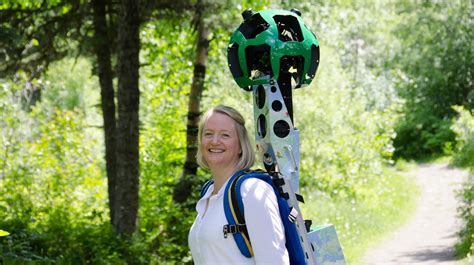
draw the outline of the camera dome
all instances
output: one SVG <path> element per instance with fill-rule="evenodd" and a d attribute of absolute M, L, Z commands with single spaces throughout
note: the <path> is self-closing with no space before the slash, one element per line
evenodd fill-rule
<path fill-rule="evenodd" d="M 319 62 L 319 44 L 316 37 L 303 22 L 299 11 L 294 9 L 290 11 L 282 10 L 265 10 L 257 12 L 247 9 L 242 14 L 245 20 L 232 34 L 228 48 L 228 64 L 234 79 L 241 88 L 250 91 L 252 85 L 268 84 L 274 81 L 278 82 L 283 76 L 291 78 L 292 88 L 298 88 L 310 84 L 315 75 Z"/>

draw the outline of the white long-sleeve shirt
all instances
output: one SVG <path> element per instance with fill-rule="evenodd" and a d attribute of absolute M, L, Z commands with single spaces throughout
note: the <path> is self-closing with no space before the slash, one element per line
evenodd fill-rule
<path fill-rule="evenodd" d="M 249 235 L 254 254 L 254 256 L 250 258 L 245 257 L 240 251 L 235 242 L 233 235 L 229 234 L 225 239 L 223 235 L 223 226 L 228 224 L 224 211 L 223 205 L 224 191 L 227 183 L 222 187 L 216 195 L 212 195 L 215 185 L 211 185 L 204 196 L 197 202 L 196 209 L 198 214 L 194 223 L 191 228 L 188 238 L 189 244 L 195 265 L 228 264 L 237 264 L 241 265 L 248 264 L 266 264 L 270 265 L 289 264 L 289 258 L 287 250 L 285 246 L 285 234 L 278 207 L 276 197 L 271 186 L 267 183 L 261 180 L 254 178 L 249 178 L 242 183 L 241 188 L 241 194 L 244 206 L 244 214 Z"/>

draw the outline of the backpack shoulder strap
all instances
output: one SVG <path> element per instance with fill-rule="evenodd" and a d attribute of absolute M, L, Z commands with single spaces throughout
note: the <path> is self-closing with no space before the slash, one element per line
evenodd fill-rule
<path fill-rule="evenodd" d="M 209 187 L 215 182 L 211 179 L 205 182 L 201 188 L 200 194 L 200 198 L 202 198 L 206 193 L 209 188 Z"/>
<path fill-rule="evenodd" d="M 272 178 L 266 171 L 245 171 L 234 175 L 227 185 L 224 196 L 224 209 L 227 220 L 229 224 L 224 226 L 224 238 L 228 233 L 232 233 L 235 241 L 241 253 L 245 256 L 250 258 L 254 255 L 246 225 L 244 215 L 244 207 L 240 189 L 243 181 L 249 178 L 257 178 L 268 183 L 272 187 L 277 199 L 278 206 L 283 225 L 285 229 L 285 235 L 286 241 L 285 245 L 289 254 L 290 264 L 301 265 L 306 265 L 304 253 L 302 248 L 296 226 L 291 217 L 291 209 L 286 200 L 274 183 Z"/>
<path fill-rule="evenodd" d="M 249 235 L 246 226 L 244 215 L 244 207 L 242 197 L 240 192 L 240 188 L 244 180 L 251 178 L 258 178 L 263 180 L 273 186 L 271 178 L 266 172 L 260 171 L 251 171 L 248 170 L 244 171 L 240 171 L 233 175 L 227 184 L 224 196 L 224 210 L 228 224 L 223 227 L 224 238 L 228 233 L 232 233 L 235 241 L 241 253 L 245 256 L 249 258 L 253 256 L 253 250 L 251 244 Z"/>

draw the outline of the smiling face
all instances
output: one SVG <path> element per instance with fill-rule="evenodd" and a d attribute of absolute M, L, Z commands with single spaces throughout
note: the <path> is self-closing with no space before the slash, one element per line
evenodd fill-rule
<path fill-rule="evenodd" d="M 225 114 L 214 112 L 207 120 L 204 125 L 202 133 L 201 145 L 202 155 L 212 171 L 218 170 L 219 171 L 230 171 L 232 174 L 238 162 L 241 152 L 240 142 L 238 136 L 236 128 L 236 124 L 234 120 Z"/>

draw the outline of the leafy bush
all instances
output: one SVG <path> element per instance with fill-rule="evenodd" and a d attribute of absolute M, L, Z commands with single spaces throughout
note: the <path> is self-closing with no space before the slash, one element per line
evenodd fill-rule
<path fill-rule="evenodd" d="M 393 143 L 395 148 L 394 157 L 396 159 L 402 158 L 409 159 L 416 159 L 430 157 L 435 157 L 443 154 L 447 145 L 451 145 L 454 141 L 454 134 L 450 127 L 451 123 L 451 119 L 441 119 L 428 113 L 420 114 L 407 113 L 404 119 L 399 120 L 395 128 L 397 137 L 395 138 Z"/>
<path fill-rule="evenodd" d="M 403 44 L 390 66 L 395 72 L 397 89 L 406 102 L 404 111 L 407 115 L 405 119 L 401 119 L 397 127 L 397 138 L 395 142 L 396 156 L 411 159 L 443 154 L 443 148 L 454 140 L 454 135 L 450 128 L 451 119 L 457 114 L 452 110 L 451 105 L 461 105 L 472 110 L 474 106 L 472 69 L 474 65 L 474 54 L 471 48 L 471 43 L 474 36 L 472 29 L 473 18 L 469 15 L 473 10 L 473 5 L 464 1 L 440 2 L 426 2 L 422 4 L 406 2 L 401 2 L 395 5 L 396 10 L 400 15 L 401 21 L 394 31 L 399 40 Z"/>
<path fill-rule="evenodd" d="M 20 73 L 14 82 L 2 82 L 0 93 L 1 122 L 0 131 L 0 162 L 2 175 L 0 179 L 0 226 L 12 233 L 0 240 L 1 255 L 6 263 L 11 261 L 16 264 L 36 262 L 43 264 L 64 262 L 63 264 L 97 262 L 119 260 L 113 257 L 121 257 L 126 242 L 115 239 L 108 222 L 107 196 L 101 142 L 103 133 L 98 127 L 100 121 L 95 105 L 98 98 L 85 95 L 97 85 L 90 77 L 90 66 L 87 61 L 80 59 L 76 66 L 81 70 L 72 75 L 63 74 L 73 68 L 73 60 L 65 60 L 52 66 L 46 79 L 31 81 L 41 88 L 42 99 L 25 110 L 22 99 L 25 90 L 23 77 Z M 71 96 L 66 93 L 69 89 L 73 91 Z M 57 80 L 50 86 L 49 80 Z M 57 98 L 71 99 L 64 101 Z"/>
<path fill-rule="evenodd" d="M 461 201 L 461 205 L 458 209 L 459 214 L 464 221 L 464 227 L 459 233 L 460 241 L 457 245 L 457 253 L 461 256 L 465 256 L 469 253 L 474 256 L 474 117 L 471 112 L 460 106 L 453 107 L 460 116 L 453 122 L 452 128 L 456 135 L 456 148 L 452 158 L 455 165 L 466 167 L 470 169 L 472 173 L 464 184 L 463 188 L 459 193 L 459 197 Z"/>
<path fill-rule="evenodd" d="M 459 198 L 461 199 L 461 205 L 458 209 L 460 216 L 464 222 L 464 226 L 458 234 L 460 239 L 456 246 L 456 251 L 459 256 L 464 257 L 468 255 L 474 256 L 474 191 L 474 178 L 471 174 L 468 179 L 464 185 L 462 190 L 459 194 Z"/>
<path fill-rule="evenodd" d="M 460 106 L 456 106 L 452 108 L 454 108 L 459 115 L 454 121 L 451 128 L 455 132 L 456 136 L 456 148 L 453 156 L 455 164 L 462 167 L 474 168 L 474 117 L 469 111 L 464 108 Z"/>
<path fill-rule="evenodd" d="M 322 69 L 321 76 L 321 81 L 317 82 L 317 87 L 299 91 L 294 97 L 298 105 L 294 108 L 301 113 L 297 119 L 297 125 L 301 132 L 301 167 L 302 185 L 316 187 L 320 190 L 337 197 L 349 197 L 364 196 L 378 184 L 383 182 L 383 166 L 390 163 L 392 151 L 391 141 L 394 135 L 393 127 L 396 117 L 396 105 L 389 106 L 385 109 L 368 108 L 369 101 L 366 96 L 363 88 L 350 88 L 342 80 L 341 75 L 333 76 Z M 337 67 L 337 61 L 332 61 L 324 55 L 322 59 L 333 67 Z M 330 48 L 322 49 L 328 54 L 332 54 Z M 339 86 L 334 86 L 336 77 L 339 81 Z"/>

